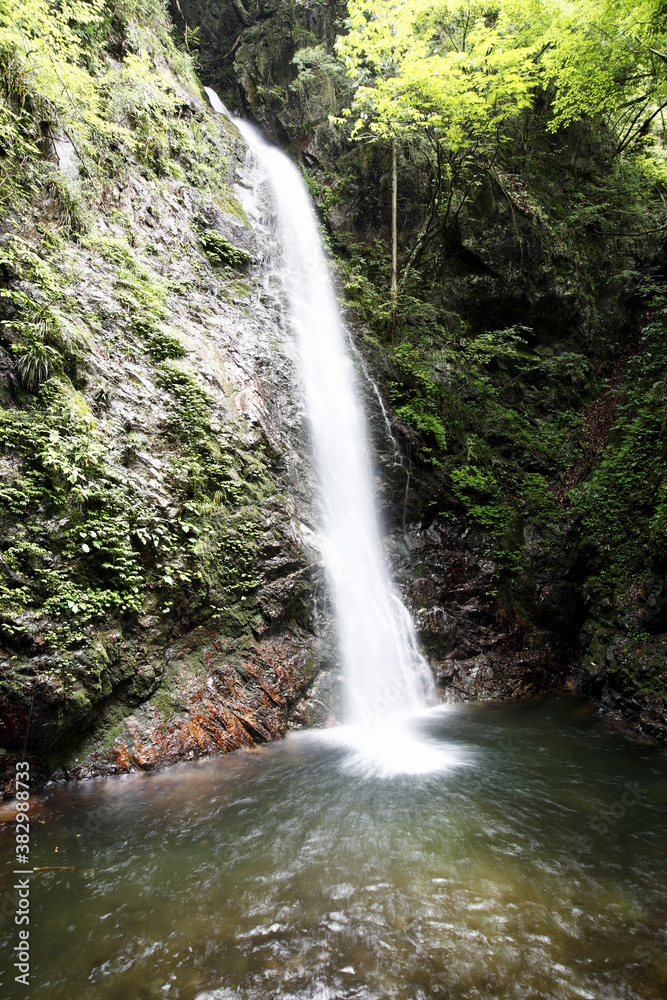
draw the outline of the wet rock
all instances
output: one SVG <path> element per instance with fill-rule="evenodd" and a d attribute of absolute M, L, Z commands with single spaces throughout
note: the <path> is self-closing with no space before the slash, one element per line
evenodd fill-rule
<path fill-rule="evenodd" d="M 440 694 L 446 700 L 465 700 L 485 698 L 514 698 L 562 687 L 572 669 L 570 651 L 563 644 L 559 635 L 522 616 L 498 596 L 498 581 L 503 575 L 503 566 L 490 557 L 490 540 L 487 534 L 462 521 L 441 521 L 435 519 L 429 524 L 413 523 L 408 526 L 403 547 L 394 535 L 393 552 L 404 552 L 399 571 L 408 605 L 413 611 L 420 642 L 431 664 Z"/>
<path fill-rule="evenodd" d="M 323 664 L 312 684 L 305 694 L 294 706 L 291 712 L 289 724 L 290 729 L 299 730 L 309 728 L 327 728 L 345 721 L 345 702 L 344 681 L 340 668 L 335 664 L 331 665 Z"/>
<path fill-rule="evenodd" d="M 157 694 L 119 722 L 104 739 L 93 742 L 87 749 L 85 760 L 63 771 L 68 778 L 79 778 L 87 775 L 92 767 L 97 773 L 121 773 L 133 770 L 149 770 L 175 762 L 229 751 L 276 739 L 286 732 L 290 713 L 302 690 L 311 682 L 318 665 L 314 652 L 315 641 L 305 642 L 302 635 L 287 630 L 280 636 L 228 650 L 225 638 L 205 629 L 188 634 L 170 650 L 166 668 L 167 679 Z"/>
<path fill-rule="evenodd" d="M 189 525 L 210 540 L 207 577 L 201 556 L 193 565 L 194 584 L 173 582 L 147 591 L 141 610 L 88 625 L 83 636 L 45 657 L 50 621 L 31 612 L 12 616 L 10 640 L 0 639 L 0 739 L 7 752 L 2 763 L 8 774 L 26 743 L 36 780 L 55 770 L 69 778 L 158 766 L 180 758 L 225 751 L 283 735 L 294 705 L 310 685 L 320 661 L 331 657 L 331 635 L 323 646 L 314 612 L 314 590 L 323 590 L 321 560 L 312 527 L 312 480 L 295 349 L 285 326 L 281 284 L 267 280 L 263 263 L 276 255 L 271 239 L 255 232 L 246 220 L 210 201 L 188 183 L 172 180 L 158 185 L 131 167 L 117 193 L 118 211 L 126 213 L 133 240 L 101 211 L 93 214 L 90 238 L 68 247 L 77 280 L 71 290 L 86 333 L 85 385 L 81 382 L 81 406 L 90 410 L 113 478 L 130 484 L 159 517 Z M 172 431 L 174 399 L 158 379 L 160 361 L 152 349 L 177 349 L 196 384 L 205 388 L 210 407 L 210 434 L 225 472 L 224 490 L 193 513 L 186 459 Z M 228 518 L 248 509 L 253 550 L 252 587 L 223 602 L 230 559 L 215 555 L 229 535 Z M 243 280 L 212 269 L 202 256 L 196 226 L 202 215 L 228 240 L 257 259 Z M 136 323 L 142 302 L 123 300 L 122 267 L 139 269 L 143 289 L 153 283 L 163 296 L 165 314 Z M 55 548 L 45 555 L 60 567 L 70 515 L 43 525 Z M 230 192 L 244 160 L 244 150 L 234 129 L 229 129 Z M 194 532 L 182 536 L 179 558 L 186 553 Z M 325 602 L 320 602 L 320 620 L 328 628 Z M 212 621 L 212 604 L 223 604 Z"/>

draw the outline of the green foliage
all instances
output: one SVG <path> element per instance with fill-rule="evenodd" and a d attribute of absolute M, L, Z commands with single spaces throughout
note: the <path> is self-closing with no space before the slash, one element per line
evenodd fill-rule
<path fill-rule="evenodd" d="M 65 370 L 73 374 L 83 349 L 82 339 L 71 322 L 71 300 L 64 292 L 58 274 L 36 254 L 25 240 L 16 236 L 6 241 L 0 254 L 0 263 L 15 281 L 22 281 L 31 294 L 13 287 L 0 290 L 0 297 L 10 306 L 11 318 L 2 321 L 3 337 L 8 341 L 15 358 L 16 370 L 24 386 L 32 392 L 48 378 Z"/>
<path fill-rule="evenodd" d="M 189 370 L 181 366 L 177 361 L 168 360 L 162 362 L 158 367 L 156 375 L 156 385 L 170 392 L 174 401 L 174 417 L 170 425 L 171 431 L 176 437 L 199 440 L 210 427 L 211 400 L 209 395 L 201 386 L 195 375 Z"/>
<path fill-rule="evenodd" d="M 83 198 L 78 184 L 67 177 L 58 169 L 54 168 L 45 172 L 46 184 L 46 190 L 53 198 L 58 208 L 60 226 L 63 233 L 77 236 L 86 232 L 90 223 L 90 213 L 88 207 Z"/>
<path fill-rule="evenodd" d="M 547 530 L 557 528 L 562 517 L 562 509 L 560 505 L 552 482 L 551 484 L 543 474 L 525 472 L 517 485 L 517 497 L 520 503 L 524 516 L 529 517 L 538 529 Z"/>
<path fill-rule="evenodd" d="M 99 40 L 104 24 L 104 0 L 91 0 L 87 3 L 76 0 L 62 0 L 58 5 L 48 0 L 3 0 L 0 4 L 0 56 L 3 66 L 2 79 L 5 89 L 4 99 L 9 102 L 15 96 L 23 103 L 28 98 L 39 106 L 47 120 L 67 126 L 74 140 L 89 145 L 96 134 L 109 135 L 115 130 L 104 118 L 100 92 L 89 69 L 82 62 L 84 45 L 92 50 Z"/>
<path fill-rule="evenodd" d="M 664 199 L 667 177 L 664 152 L 664 109 L 667 105 L 667 38 L 660 0 L 627 5 L 619 0 L 590 0 L 575 7 L 564 0 L 545 5 L 537 0 L 499 0 L 490 6 L 471 0 L 394 0 L 380 5 L 371 0 L 350 0 L 345 32 L 335 43 L 355 90 L 341 119 L 353 139 L 398 149 L 398 174 L 412 173 L 416 161 L 428 178 L 419 223 L 404 263 L 403 283 L 416 263 L 424 267 L 427 248 L 432 245 L 434 259 L 459 238 L 458 221 L 491 182 L 501 188 L 513 210 L 553 227 L 554 249 L 561 252 L 564 269 L 586 263 L 597 251 L 604 266 L 600 235 L 636 239 L 638 248 L 644 231 L 660 227 L 658 195 Z M 573 146 L 578 131 L 584 143 L 591 132 L 598 139 L 599 159 L 591 185 L 583 184 L 573 156 L 563 157 L 564 184 L 556 190 L 554 155 L 563 153 L 557 143 Z"/>
<path fill-rule="evenodd" d="M 290 86 L 291 91 L 300 96 L 302 103 L 302 111 L 303 127 L 308 127 L 326 120 L 337 112 L 342 103 L 350 99 L 352 95 L 352 88 L 343 63 L 332 55 L 323 45 L 303 46 L 295 54 L 293 62 L 297 70 L 297 77 Z"/>
<path fill-rule="evenodd" d="M 167 286 L 153 276 L 124 239 L 92 233 L 85 236 L 83 249 L 97 254 L 116 271 L 116 293 L 134 327 L 157 362 L 155 381 L 167 391 L 169 416 L 166 428 L 172 465 L 166 470 L 175 507 L 167 510 L 140 489 L 115 464 L 106 435 L 81 394 L 66 377 L 72 357 L 84 363 L 85 334 L 79 333 L 76 301 L 67 290 L 72 278 L 66 241 L 46 234 L 37 253 L 34 244 L 16 236 L 4 241 L 1 263 L 9 287 L 2 289 L 4 343 L 13 353 L 16 367 L 34 394 L 22 400 L 22 408 L 0 409 L 0 521 L 4 540 L 0 545 L 0 630 L 10 642 L 36 641 L 38 648 L 60 650 L 87 643 L 99 624 L 137 613 L 156 591 L 165 611 L 175 590 L 189 588 L 203 599 L 212 583 L 196 564 L 193 550 L 201 534 L 214 530 L 202 522 L 202 509 L 215 493 L 230 523 L 220 527 L 224 538 L 212 542 L 226 570 L 214 578 L 219 609 L 232 607 L 243 598 L 248 604 L 256 583 L 254 541 L 261 521 L 240 511 L 275 492 L 275 485 L 266 478 L 266 463 L 227 440 L 218 442 L 211 427 L 211 400 L 192 371 L 177 363 L 185 349 L 165 324 Z M 137 453 L 128 438 L 127 460 Z"/>
<path fill-rule="evenodd" d="M 214 266 L 227 266 L 239 271 L 245 271 L 253 259 L 251 254 L 235 246 L 214 229 L 199 229 L 199 235 L 201 244 L 208 258 Z"/>
<path fill-rule="evenodd" d="M 587 549 L 592 571 L 588 584 L 593 596 L 615 591 L 619 594 L 633 582 L 648 581 L 667 555 L 667 476 L 665 472 L 667 411 L 667 297 L 660 293 L 653 297 L 650 319 L 643 331 L 643 340 L 637 353 L 629 360 L 623 382 L 624 401 L 618 411 L 618 418 L 598 465 L 574 492 L 574 504 L 581 517 L 583 542 Z"/>
<path fill-rule="evenodd" d="M 336 263 L 341 275 L 341 286 L 347 302 L 371 328 L 374 334 L 383 340 L 389 334 L 391 322 L 391 304 L 388 292 L 390 267 L 386 245 L 377 239 L 372 245 L 354 245 L 347 247 L 345 255 L 338 258 Z"/>
<path fill-rule="evenodd" d="M 459 319 L 428 302 L 416 276 L 400 297 L 395 345 L 375 343 L 375 348 L 392 367 L 386 386 L 397 417 L 420 434 L 422 458 L 449 474 L 453 491 L 470 519 L 503 543 L 503 559 L 509 559 L 515 544 L 511 529 L 519 513 L 546 531 L 557 530 L 563 517 L 552 477 L 580 458 L 580 411 L 587 384 L 590 364 L 579 353 L 527 346 L 533 332 L 518 326 L 470 336 Z M 349 277 L 344 286 L 350 302 L 364 305 L 366 317 L 385 340 L 388 312 L 375 306 L 378 282 L 351 270 L 349 261 L 338 264 Z M 383 266 L 381 253 L 354 251 L 354 265 L 374 274 Z"/>
<path fill-rule="evenodd" d="M 159 361 L 171 360 L 177 360 L 186 356 L 187 352 L 180 340 L 162 328 L 153 333 L 148 343 L 148 350 L 151 356 Z"/>
<path fill-rule="evenodd" d="M 38 623 L 42 642 L 64 648 L 85 641 L 94 622 L 139 611 L 152 590 L 158 589 L 166 602 L 177 587 L 213 587 L 216 608 L 228 608 L 238 600 L 248 601 L 257 584 L 255 571 L 256 541 L 263 527 L 263 516 L 255 502 L 275 494 L 275 484 L 267 480 L 263 464 L 253 455 L 230 450 L 228 459 L 212 446 L 209 434 L 210 402 L 193 375 L 169 361 L 160 366 L 161 383 L 174 397 L 174 418 L 170 432 L 185 452 L 177 457 L 178 469 L 186 468 L 190 484 L 176 516 L 153 502 L 129 480 L 114 472 L 97 424 L 79 394 L 63 382 L 48 381 L 31 411 L 0 410 L 0 523 L 5 526 L 5 540 L 0 545 L 0 628 L 10 637 L 21 631 L 21 616 L 27 615 Z"/>
<path fill-rule="evenodd" d="M 481 527 L 491 532 L 499 539 L 503 539 L 510 527 L 512 518 L 512 510 L 503 496 L 503 491 L 492 472 L 484 471 L 477 467 L 468 464 L 452 469 L 451 478 L 453 492 L 462 503 L 469 518 Z"/>
<path fill-rule="evenodd" d="M 396 0 L 380 5 L 373 0 L 350 0 L 347 33 L 337 40 L 337 48 L 357 86 L 349 114 L 357 115 L 353 134 L 408 137 L 414 131 L 428 127 L 449 150 L 496 140 L 511 118 L 530 106 L 535 88 L 553 92 L 552 131 L 584 115 L 604 116 L 616 135 L 619 150 L 646 136 L 653 122 L 661 122 L 661 109 L 667 106 L 667 34 L 661 0 L 644 0 L 630 5 L 619 0 L 586 0 L 575 7 L 563 1 L 545 5 L 534 0 L 499 0 L 490 7 L 475 0 Z"/>
<path fill-rule="evenodd" d="M 503 463 L 511 480 L 525 468 L 550 474 L 573 463 L 579 454 L 579 409 L 589 381 L 589 361 L 579 353 L 537 346 L 533 351 L 528 345 L 528 338 L 534 339 L 532 331 L 522 327 L 486 331 L 475 336 L 469 335 L 459 317 L 430 302 L 428 282 L 414 273 L 399 296 L 395 345 L 386 345 L 390 313 L 389 302 L 382 292 L 387 271 L 386 253 L 380 244 L 372 248 L 352 247 L 347 260 L 339 259 L 348 306 L 358 309 L 377 337 L 376 350 L 386 354 L 393 370 L 387 382 L 391 401 L 401 419 L 424 435 L 424 453 L 430 462 L 448 467 L 463 461 L 487 464 L 492 460 Z"/>
<path fill-rule="evenodd" d="M 343 197 L 341 191 L 345 179 L 340 180 L 335 191 L 329 184 L 319 182 L 313 174 L 302 168 L 302 173 L 304 181 L 311 197 L 325 218 L 327 219 L 331 211 L 343 203 Z"/>
<path fill-rule="evenodd" d="M 224 623 L 226 636 L 247 635 L 257 616 L 254 599 L 262 534 L 267 532 L 266 506 L 277 493 L 260 443 L 237 438 L 232 422 L 215 421 L 211 399 L 196 370 L 181 363 L 197 335 L 182 340 L 173 305 L 184 315 L 191 292 L 237 296 L 241 283 L 228 273 L 214 276 L 192 242 L 171 239 L 174 218 L 188 238 L 191 206 L 207 214 L 213 208 L 245 218 L 226 182 L 230 129 L 206 110 L 189 57 L 173 48 L 164 0 L 0 0 L 0 212 L 3 216 L 0 262 L 0 357 L 5 377 L 0 396 L 0 643 L 11 659 L 2 692 L 24 701 L 35 676 L 50 675 L 55 736 L 74 719 L 88 721 L 108 701 L 145 698 L 156 679 L 150 665 L 139 670 L 131 650 L 144 641 L 146 614 L 156 636 L 155 615 L 165 615 L 165 632 L 185 614 L 194 623 Z M 218 245 L 216 264 L 243 270 L 250 261 L 239 249 Z M 157 222 L 154 241 L 145 242 L 151 214 Z M 165 204 L 171 217 L 164 234 L 160 214 Z"/>
<path fill-rule="evenodd" d="M 140 336 L 149 340 L 156 332 L 161 321 L 165 319 L 167 314 L 165 301 L 168 287 L 133 258 L 130 264 L 118 268 L 115 288 L 118 300 L 127 310 L 131 318 L 132 330 Z"/>
<path fill-rule="evenodd" d="M 0 0 L 0 198 L 5 203 L 22 204 L 31 190 L 39 187 L 50 192 L 59 206 L 63 222 L 74 232 L 86 232 L 89 217 L 85 195 L 101 193 L 105 174 L 116 175 L 128 161 L 139 159 L 149 172 L 179 176 L 192 175 L 195 183 L 209 180 L 214 191 L 224 192 L 224 159 L 205 147 L 219 130 L 206 114 L 183 115 L 184 84 L 195 93 L 198 88 L 190 57 L 175 48 L 163 0 L 86 0 Z M 71 180 L 53 166 L 54 142 L 66 140 L 79 167 L 79 179 Z"/>
<path fill-rule="evenodd" d="M 382 136 L 403 135 L 426 128 L 436 131 L 450 150 L 494 136 L 498 127 L 512 115 L 528 106 L 536 71 L 533 48 L 516 34 L 510 15 L 498 7 L 490 9 L 475 1 L 463 4 L 430 0 L 400 0 L 379 5 L 372 0 L 353 0 L 349 5 L 348 33 L 337 40 L 337 47 L 357 85 L 352 112 L 357 116 L 353 134 Z"/>
<path fill-rule="evenodd" d="M 36 339 L 23 344 L 13 344 L 12 348 L 16 354 L 16 366 L 23 385 L 30 390 L 34 389 L 47 379 L 60 368 L 62 360 L 61 355 L 52 347 L 42 341 Z"/>
<path fill-rule="evenodd" d="M 55 620 L 53 637 L 73 641 L 89 621 L 105 612 L 135 610 L 140 605 L 139 586 L 145 579 L 129 541 L 129 519 L 143 501 L 138 497 L 129 498 L 127 490 L 105 474 L 104 451 L 94 421 L 81 397 L 64 383 L 49 380 L 41 391 L 45 410 L 34 407 L 32 411 L 0 410 L 0 441 L 5 452 L 21 462 L 14 461 L 0 491 L 0 502 L 6 514 L 21 514 L 20 545 L 11 544 L 3 555 L 4 565 L 15 572 L 18 564 L 23 567 L 25 586 L 3 585 L 11 593 L 11 606 L 16 610 L 34 607 Z M 81 566 L 69 561 L 89 547 L 85 539 L 94 537 L 101 550 L 99 562 L 94 563 L 95 581 L 81 579 Z M 66 520 L 45 528 L 39 510 L 64 513 Z M 49 549 L 41 549 L 42 562 L 34 565 L 34 538 L 50 539 Z M 50 552 L 61 548 L 66 561 L 56 565 Z M 77 614 L 76 626 L 70 616 Z M 26 555 L 33 561 L 26 566 Z M 11 633 L 11 622 L 4 622 Z"/>
<path fill-rule="evenodd" d="M 423 355 L 410 345 L 401 343 L 391 354 L 401 379 L 389 383 L 389 394 L 397 414 L 402 420 L 422 433 L 425 437 L 424 452 L 432 463 L 439 464 L 436 449 L 446 450 L 446 439 L 440 411 L 440 398 L 439 388 L 432 376 Z"/>
<path fill-rule="evenodd" d="M 552 131 L 584 115 L 603 116 L 616 136 L 616 149 L 622 150 L 634 144 L 651 141 L 651 126 L 658 125 L 664 137 L 664 118 L 661 111 L 667 106 L 667 27 L 662 0 L 636 0 L 631 4 L 618 0 L 585 0 L 573 10 L 567 4 L 557 5 L 554 18 L 544 42 L 549 44 L 543 55 L 544 75 L 557 81 Z"/>
<path fill-rule="evenodd" d="M 104 260 L 121 268 L 126 274 L 136 267 L 135 254 L 126 239 L 95 233 L 84 237 L 81 241 L 82 246 L 86 247 L 100 254 Z"/>
<path fill-rule="evenodd" d="M 224 494 L 218 494 L 212 502 L 201 508 L 205 527 L 193 547 L 193 554 L 209 587 L 212 609 L 212 618 L 217 621 L 238 602 L 247 603 L 259 584 L 256 573 L 257 542 L 264 528 L 265 516 L 257 507 L 248 507 L 233 513 L 226 510 Z"/>
<path fill-rule="evenodd" d="M 111 89 L 112 98 L 108 110 L 114 120 L 119 122 L 131 132 L 134 148 L 143 161 L 160 174 L 173 173 L 169 163 L 171 146 L 177 144 L 181 134 L 181 127 L 175 112 L 179 102 L 179 86 L 173 74 L 166 68 L 154 63 L 146 50 L 142 49 L 138 54 L 130 52 L 125 58 L 119 72 L 120 76 Z"/>

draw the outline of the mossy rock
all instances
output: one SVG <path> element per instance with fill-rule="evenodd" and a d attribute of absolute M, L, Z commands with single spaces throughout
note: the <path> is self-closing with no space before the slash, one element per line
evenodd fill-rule
<path fill-rule="evenodd" d="M 216 267 L 230 267 L 238 271 L 245 271 L 248 267 L 252 260 L 251 254 L 244 250 L 234 245 L 217 231 L 213 229 L 199 231 L 200 243 L 209 261 Z"/>

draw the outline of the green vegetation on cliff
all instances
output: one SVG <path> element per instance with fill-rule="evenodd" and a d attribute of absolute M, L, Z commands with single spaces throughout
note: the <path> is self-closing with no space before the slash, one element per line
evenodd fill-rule
<path fill-rule="evenodd" d="M 573 506 L 581 518 L 581 543 L 590 569 L 584 592 L 591 612 L 585 631 L 589 646 L 586 682 L 593 691 L 605 684 L 612 704 L 623 707 L 624 701 L 639 702 L 646 700 L 658 704 L 667 700 L 667 588 L 665 581 L 667 558 L 667 292 L 664 283 L 649 282 L 643 293 L 649 307 L 637 340 L 631 344 L 602 394 L 586 416 L 593 447 L 603 445 L 589 475 L 572 491 Z M 609 438 L 597 442 L 595 433 L 601 423 Z"/>
<path fill-rule="evenodd" d="M 0 706 L 3 751 L 16 754 L 26 740 L 42 767 L 68 761 L 88 729 L 116 724 L 167 678 L 176 699 L 187 703 L 190 664 L 206 660 L 201 647 L 221 632 L 228 650 L 253 643 L 267 622 L 258 605 L 262 549 L 289 550 L 290 572 L 296 577 L 302 560 L 291 534 L 291 510 L 275 481 L 275 465 L 261 431 L 240 412 L 226 368 L 235 337 L 243 333 L 251 278 L 242 277 L 253 257 L 254 236 L 231 188 L 230 164 L 238 157 L 238 136 L 207 107 L 189 55 L 175 47 L 165 4 L 159 0 L 69 2 L 0 0 L 0 595 Z M 206 622 L 207 631 L 184 644 L 178 667 L 169 664 L 169 645 Z M 274 571 L 271 614 L 282 615 L 280 569 Z M 285 586 L 285 603 L 292 601 L 296 581 Z"/>
<path fill-rule="evenodd" d="M 667 100 L 667 36 L 662 3 L 621 4 L 611 0 L 576 5 L 440 3 L 375 3 L 352 0 L 346 30 L 336 43 L 356 86 L 347 120 L 355 141 L 381 145 L 387 171 L 389 141 L 399 144 L 399 185 L 404 182 L 403 212 L 421 203 L 417 226 L 399 218 L 404 243 L 396 325 L 389 323 L 389 255 L 342 252 L 342 270 L 349 299 L 374 330 L 397 416 L 421 435 L 424 458 L 449 474 L 452 492 L 472 522 L 490 531 L 504 551 L 518 613 L 526 616 L 523 593 L 536 531 L 546 549 L 556 551 L 576 518 L 578 576 L 581 593 L 587 686 L 622 711 L 646 715 L 646 726 L 661 731 L 667 669 L 665 650 L 665 516 L 664 267 L 652 271 L 654 284 L 637 284 L 637 269 L 646 265 L 664 237 L 667 182 L 664 117 Z M 427 180 L 427 203 L 415 191 L 421 177 Z M 638 336 L 634 335 L 641 310 L 649 309 Z"/>
<path fill-rule="evenodd" d="M 254 237 L 228 183 L 238 140 L 205 109 L 190 52 L 197 45 L 207 81 L 239 103 L 300 160 L 319 210 L 346 308 L 361 330 L 359 342 L 419 474 L 430 487 L 407 496 L 411 518 L 472 526 L 488 554 L 487 611 L 531 636 L 555 627 L 567 635 L 567 663 L 581 646 L 589 689 L 639 717 L 651 705 L 651 724 L 659 730 L 665 691 L 665 509 L 664 262 L 650 265 L 665 232 L 667 57 L 663 5 L 656 0 L 542 4 L 531 0 L 315 3 L 202 4 L 221 31 L 198 31 L 195 0 L 176 5 L 183 46 L 177 47 L 162 0 L 0 0 L 0 504 L 0 637 L 3 697 L 17 709 L 10 721 L 14 746 L 35 697 L 50 741 L 121 693 L 129 705 L 145 699 L 162 680 L 169 637 L 204 620 L 231 641 L 255 641 L 270 622 L 293 614 L 303 596 L 287 507 L 276 483 L 272 441 L 247 427 L 228 381 L 217 336 L 249 317 Z M 278 601 L 262 572 L 278 551 L 295 579 Z M 392 150 L 396 149 L 398 290 L 391 301 Z"/>
<path fill-rule="evenodd" d="M 415 2 L 352 0 L 317 18 L 286 0 L 242 30 L 241 44 L 229 54 L 246 106 L 281 142 L 300 154 L 336 262 L 342 293 L 352 316 L 366 327 L 364 350 L 415 458 L 420 457 L 435 485 L 421 517 L 460 515 L 489 533 L 489 552 L 504 566 L 497 590 L 506 613 L 536 628 L 558 620 L 603 687 L 615 669 L 615 645 L 638 644 L 646 668 L 626 670 L 625 709 L 641 713 L 649 691 L 663 691 L 665 658 L 663 646 L 664 528 L 660 515 L 664 422 L 659 355 L 647 332 L 636 338 L 646 308 L 659 321 L 653 296 L 663 294 L 664 268 L 653 273 L 659 289 L 649 294 L 639 279 L 664 239 L 667 184 L 664 119 L 667 96 L 667 36 L 661 1 L 590 0 L 579 5 L 502 0 L 489 6 L 469 0 L 419 0 Z M 392 323 L 391 266 L 392 145 L 397 149 L 398 289 L 396 319 Z M 535 579 L 548 576 L 547 564 L 572 595 L 567 609 L 534 595 Z M 659 698 L 649 716 L 659 728 Z M 280 46 L 271 44 L 280 23 Z"/>

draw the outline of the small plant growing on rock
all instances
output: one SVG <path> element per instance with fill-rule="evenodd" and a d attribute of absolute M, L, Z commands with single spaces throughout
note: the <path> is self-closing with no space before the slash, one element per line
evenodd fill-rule
<path fill-rule="evenodd" d="M 186 356 L 187 352 L 180 340 L 163 330 L 157 330 L 151 337 L 148 346 L 148 351 L 153 358 L 159 361 L 163 361 L 171 359 L 180 359 Z"/>
<path fill-rule="evenodd" d="M 245 271 L 253 258 L 249 253 L 235 246 L 214 229 L 198 229 L 199 239 L 205 254 L 214 266 L 227 266 L 239 271 Z"/>
<path fill-rule="evenodd" d="M 62 358 L 57 350 L 39 340 L 35 339 L 25 344 L 12 346 L 16 356 L 16 367 L 22 383 L 29 391 L 34 391 L 40 384 L 48 379 L 53 372 L 59 370 L 62 364 Z"/>

